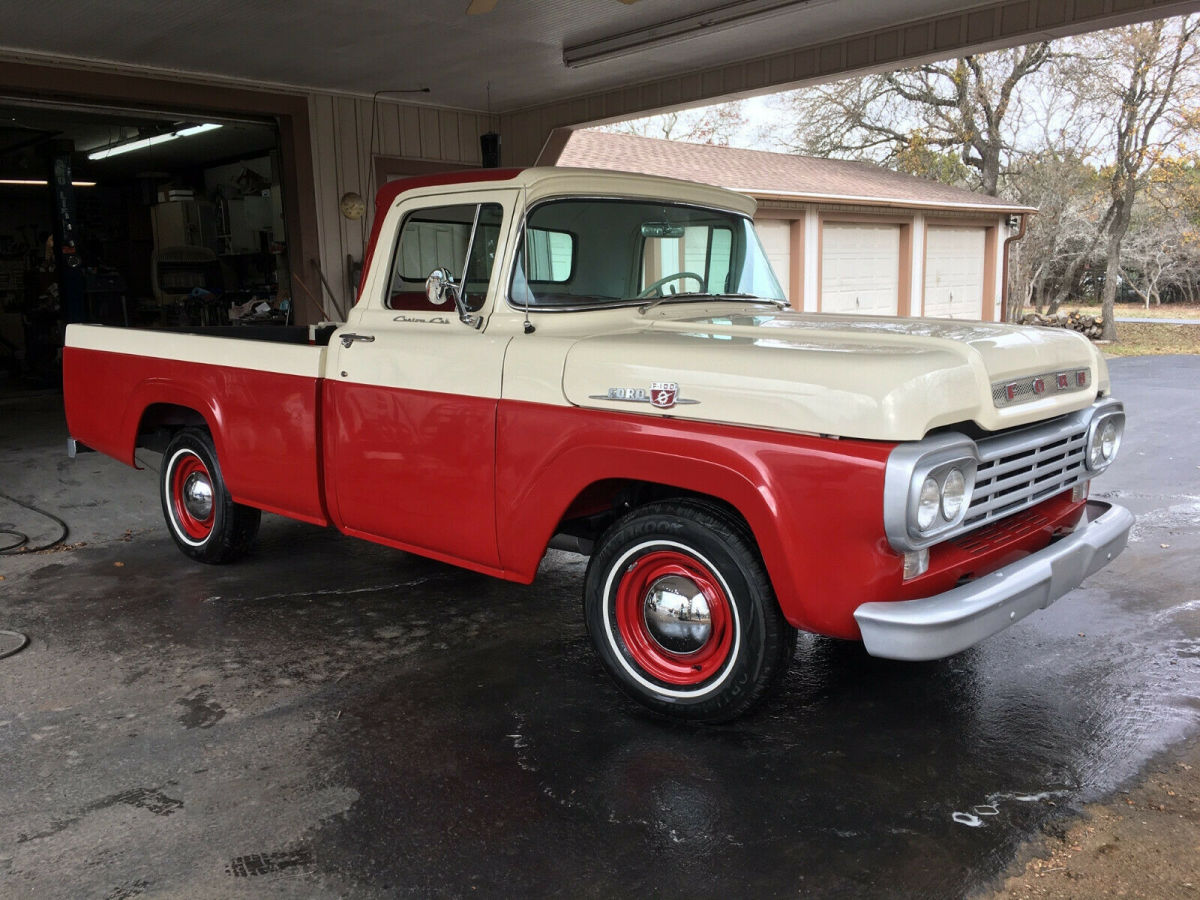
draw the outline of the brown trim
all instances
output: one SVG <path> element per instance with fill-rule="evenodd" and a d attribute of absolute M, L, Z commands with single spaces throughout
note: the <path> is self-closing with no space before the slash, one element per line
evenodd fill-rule
<path fill-rule="evenodd" d="M 535 166 L 554 166 L 561 156 L 575 129 L 568 127 L 560 127 L 552 130 L 547 137 L 539 154 L 534 163 Z"/>
<path fill-rule="evenodd" d="M 984 286 L 982 320 L 986 322 L 994 321 L 995 317 L 996 293 L 996 263 L 998 236 L 999 230 L 995 224 L 986 229 L 985 242 Z"/>
<path fill-rule="evenodd" d="M 798 218 L 803 219 L 806 210 L 802 208 L 788 208 L 766 207 L 760 206 L 755 209 L 754 219 L 794 220 Z"/>
<path fill-rule="evenodd" d="M 1016 205 L 963 203 L 931 201 L 918 197 L 904 198 L 881 196 L 845 196 L 819 193 L 809 194 L 799 191 L 790 193 L 735 187 L 728 188 L 745 194 L 762 203 L 776 203 L 787 202 L 803 204 L 835 205 L 900 210 L 941 215 L 965 214 L 969 216 L 1031 212 L 1036 212 L 1036 208 Z M 788 177 L 784 172 L 779 174 L 780 179 Z M 774 207 L 778 211 L 782 211 L 783 207 Z M 968 197 L 971 192 L 963 190 Z"/>
<path fill-rule="evenodd" d="M 788 299 L 794 309 L 804 310 L 804 276 L 805 218 L 793 219 L 790 224 L 790 242 L 788 284 L 789 288 Z"/>
<path fill-rule="evenodd" d="M 644 281 L 642 285 L 648 285 L 657 281 L 663 276 L 662 261 L 658 253 L 646 254 L 646 248 L 647 242 L 643 240 L 642 245 Z"/>
<path fill-rule="evenodd" d="M 1009 322 L 1009 273 L 1010 251 L 1011 244 L 1025 237 L 1028 215 L 1023 213 L 1020 217 L 1019 231 L 1014 235 L 1010 235 L 1004 239 L 1002 253 L 1001 292 L 1000 322 Z"/>
<path fill-rule="evenodd" d="M 921 311 L 924 315 L 924 286 L 927 279 L 928 255 L 928 235 L 930 228 L 984 228 L 985 236 L 981 320 L 987 322 L 994 321 L 996 298 L 996 260 L 999 228 L 996 216 L 973 218 L 926 218 L 923 239 L 924 258 L 922 262 L 923 279 L 922 284 Z"/>
<path fill-rule="evenodd" d="M 425 175 L 480 168 L 476 166 L 448 163 L 444 163 L 387 156 L 376 155 L 374 159 L 375 179 L 376 183 L 374 187 L 377 192 L 392 178 Z"/>
<path fill-rule="evenodd" d="M 301 281 L 301 292 L 292 291 L 294 298 L 308 290 L 314 296 L 322 296 L 322 288 L 307 260 L 319 258 L 318 222 L 308 102 L 307 96 L 265 92 L 184 81 L 157 79 L 151 77 L 0 61 L 0 93 L 24 99 L 119 106 L 132 104 L 149 110 L 169 112 L 206 112 L 215 115 L 244 115 L 274 119 L 279 127 L 281 172 L 285 221 L 288 226 L 289 258 L 292 278 Z M 307 303 L 295 302 L 299 320 Z"/>
<path fill-rule="evenodd" d="M 826 224 L 856 224 L 890 225 L 899 227 L 899 250 L 897 300 L 897 316 L 908 316 L 911 310 L 912 276 L 912 234 L 914 218 L 910 216 L 882 216 L 834 211 L 818 211 L 817 263 L 817 301 L 816 308 L 818 312 L 822 311 L 823 301 L 822 293 L 823 275 L 823 244 L 824 228 Z"/>

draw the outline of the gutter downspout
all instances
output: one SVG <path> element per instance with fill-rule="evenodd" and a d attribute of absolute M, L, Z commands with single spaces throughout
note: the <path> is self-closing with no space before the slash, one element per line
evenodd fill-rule
<path fill-rule="evenodd" d="M 1003 324 L 1008 322 L 1009 282 L 1008 278 L 1009 264 L 1009 245 L 1023 238 L 1026 234 L 1027 218 L 1030 213 L 1020 213 L 1020 227 L 1017 233 L 1005 239 L 1003 249 L 1002 274 L 1002 286 L 1000 320 Z"/>

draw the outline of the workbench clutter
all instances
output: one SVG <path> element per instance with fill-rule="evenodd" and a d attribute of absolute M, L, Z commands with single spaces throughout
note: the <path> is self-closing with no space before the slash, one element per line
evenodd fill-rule
<path fill-rule="evenodd" d="M 286 324 L 290 317 L 291 304 L 289 298 L 285 297 L 278 301 L 278 305 L 274 306 L 269 302 L 255 298 L 249 300 L 243 303 L 231 302 L 228 308 L 228 319 L 230 324 Z"/>

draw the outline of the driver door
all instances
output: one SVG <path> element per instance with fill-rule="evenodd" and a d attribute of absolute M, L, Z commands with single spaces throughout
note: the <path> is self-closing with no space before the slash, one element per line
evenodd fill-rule
<path fill-rule="evenodd" d="M 477 191 L 404 200 L 390 211 L 380 234 L 399 234 L 392 246 L 376 246 L 376 270 L 351 316 L 330 342 L 331 363 L 325 385 L 327 479 L 338 523 L 346 532 L 484 570 L 498 569 L 494 483 L 496 419 L 504 353 L 509 338 L 490 336 L 485 329 L 462 323 L 452 302 L 434 306 L 424 295 L 424 280 L 433 268 L 444 268 L 459 282 L 470 243 L 472 253 L 466 273 L 467 301 L 485 321 L 502 284 L 500 269 L 517 191 Z"/>

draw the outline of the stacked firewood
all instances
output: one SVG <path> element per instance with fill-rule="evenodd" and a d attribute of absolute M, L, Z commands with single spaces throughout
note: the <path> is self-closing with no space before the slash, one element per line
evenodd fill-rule
<path fill-rule="evenodd" d="M 1021 318 L 1020 324 L 1067 328 L 1083 334 L 1094 341 L 1101 338 L 1104 322 L 1103 317 L 1084 314 L 1077 311 L 1067 313 L 1061 312 L 1051 315 L 1032 313 L 1027 314 Z"/>

